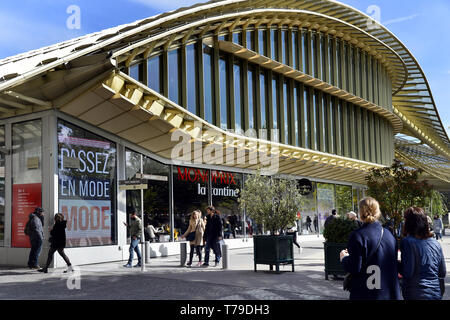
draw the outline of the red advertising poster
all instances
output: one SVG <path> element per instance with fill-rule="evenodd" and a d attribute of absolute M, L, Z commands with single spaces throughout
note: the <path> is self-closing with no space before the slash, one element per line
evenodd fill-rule
<path fill-rule="evenodd" d="M 27 248 L 31 248 L 30 244 L 29 237 L 24 234 L 24 229 L 30 215 L 36 207 L 41 207 L 41 199 L 42 187 L 41 183 L 36 183 L 34 184 L 21 184 L 13 185 L 12 204 L 12 247 Z"/>

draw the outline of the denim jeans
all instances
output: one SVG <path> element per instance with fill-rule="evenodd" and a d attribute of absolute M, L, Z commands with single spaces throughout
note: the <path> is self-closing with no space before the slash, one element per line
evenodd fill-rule
<path fill-rule="evenodd" d="M 38 261 L 40 254 L 42 250 L 43 239 L 42 239 L 38 237 L 30 237 L 31 248 L 28 261 L 28 266 L 30 267 L 34 267 L 38 266 Z"/>
<path fill-rule="evenodd" d="M 135 250 L 138 257 L 138 264 L 141 264 L 141 255 L 139 247 L 140 239 L 141 238 L 135 238 L 137 239 L 131 240 L 129 251 L 130 253 L 128 263 L 129 264 L 131 265 L 134 257 L 134 252 Z"/>
<path fill-rule="evenodd" d="M 205 258 L 204 263 L 208 265 L 209 261 L 210 249 L 213 249 L 213 251 L 215 255 L 215 262 L 220 262 L 221 256 L 221 252 L 220 241 L 216 239 L 208 239 L 206 240 L 205 249 Z"/>

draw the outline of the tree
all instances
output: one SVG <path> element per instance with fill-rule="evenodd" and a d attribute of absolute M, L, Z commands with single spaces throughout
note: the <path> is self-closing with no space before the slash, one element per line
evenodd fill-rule
<path fill-rule="evenodd" d="M 273 235 L 280 233 L 295 222 L 301 203 L 301 196 L 297 188 L 297 182 L 293 180 L 279 179 L 266 176 L 261 176 L 259 173 L 251 176 L 246 182 L 241 191 L 241 196 L 239 200 L 240 209 L 245 209 L 248 216 L 254 220 L 257 224 L 261 225 Z"/>
<path fill-rule="evenodd" d="M 423 170 L 417 169 L 412 169 L 406 168 L 399 160 L 395 160 L 392 166 L 379 169 L 372 169 L 370 173 L 366 178 L 367 185 L 368 189 L 367 194 L 375 199 L 379 202 L 381 212 L 385 218 L 393 219 L 395 228 L 397 228 L 402 220 L 402 213 L 409 207 L 414 206 L 425 207 L 426 198 L 430 196 L 432 188 L 427 181 L 418 181 Z"/>
<path fill-rule="evenodd" d="M 443 194 L 436 190 L 431 190 L 430 195 L 427 199 L 426 203 L 426 207 L 428 207 L 430 211 L 431 216 L 433 217 L 437 215 L 437 216 L 441 217 L 446 214 L 447 214 L 448 210 L 446 204 L 445 198 Z"/>

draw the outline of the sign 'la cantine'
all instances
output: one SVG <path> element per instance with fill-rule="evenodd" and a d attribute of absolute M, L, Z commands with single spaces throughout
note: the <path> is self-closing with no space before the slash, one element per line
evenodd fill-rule
<path fill-rule="evenodd" d="M 211 171 L 211 179 L 213 184 L 222 184 L 227 186 L 220 188 L 212 188 L 212 192 L 213 196 L 238 197 L 240 189 L 236 188 L 238 186 L 235 180 L 235 177 L 233 173 L 218 171 Z M 177 167 L 177 178 L 179 181 L 197 183 L 198 194 L 203 195 L 207 195 L 207 187 L 200 185 L 208 183 L 208 170 L 192 168 L 186 168 Z"/>

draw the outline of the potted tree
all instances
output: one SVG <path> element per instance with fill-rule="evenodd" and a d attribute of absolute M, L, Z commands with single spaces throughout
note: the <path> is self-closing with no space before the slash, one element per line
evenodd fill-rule
<path fill-rule="evenodd" d="M 276 266 L 276 272 L 279 273 L 279 266 L 285 264 L 292 264 L 292 272 L 294 270 L 293 237 L 284 234 L 285 230 L 296 221 L 297 216 L 301 203 L 301 196 L 297 188 L 297 182 L 293 180 L 279 179 L 260 175 L 259 173 L 246 180 L 240 196 L 239 202 L 241 209 L 245 208 L 247 215 L 264 228 L 263 229 L 270 234 L 253 236 L 254 250 L 254 270 L 257 271 L 257 264 L 263 264 L 270 265 L 270 270 L 273 270 L 273 266 Z"/>
<path fill-rule="evenodd" d="M 351 233 L 359 227 L 354 221 L 340 217 L 339 217 L 329 222 L 324 230 L 323 235 L 325 239 L 324 245 L 325 265 L 325 279 L 328 280 L 328 275 L 332 274 L 335 276 L 346 274 L 340 261 L 340 252 L 347 248 L 348 241 Z"/>

